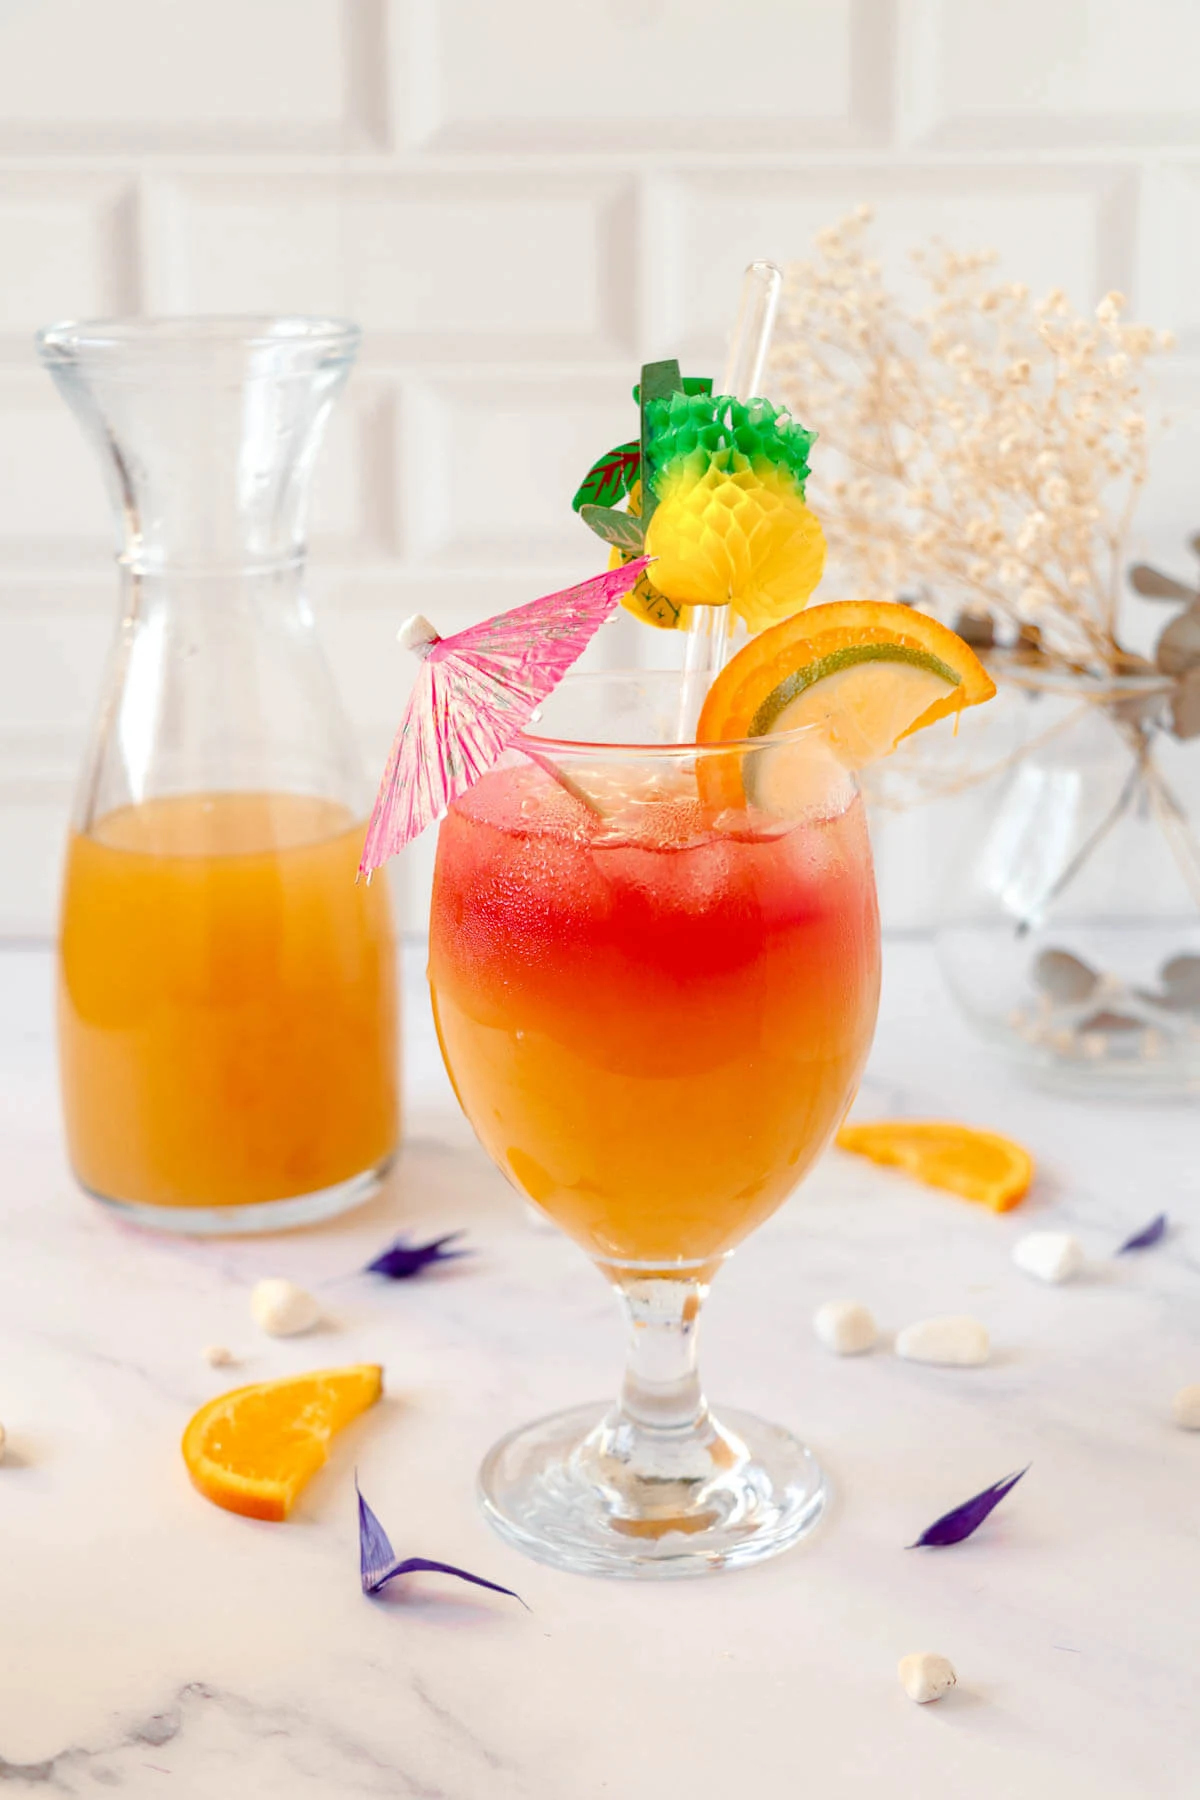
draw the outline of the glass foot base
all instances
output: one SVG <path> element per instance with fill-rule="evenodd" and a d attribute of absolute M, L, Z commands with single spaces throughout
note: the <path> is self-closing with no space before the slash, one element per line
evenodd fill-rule
<path fill-rule="evenodd" d="M 117 1199 L 85 1187 L 86 1191 L 114 1214 L 140 1227 L 181 1235 L 248 1235 L 292 1229 L 324 1221 L 356 1207 L 372 1197 L 395 1157 L 390 1155 L 379 1164 L 331 1187 L 270 1202 L 206 1207 L 184 1206 L 158 1206 Z"/>
<path fill-rule="evenodd" d="M 559 1413 L 513 1432 L 491 1450 L 480 1471 L 483 1512 L 500 1535 L 536 1560 L 579 1573 L 648 1578 L 700 1575 L 755 1562 L 786 1550 L 815 1527 L 828 1497 L 826 1479 L 812 1452 L 784 1430 L 736 1410 L 711 1421 L 703 1443 L 692 1437 L 676 1446 L 663 1434 L 653 1474 L 636 1473 L 623 1453 L 621 1416 L 597 1404 Z"/>

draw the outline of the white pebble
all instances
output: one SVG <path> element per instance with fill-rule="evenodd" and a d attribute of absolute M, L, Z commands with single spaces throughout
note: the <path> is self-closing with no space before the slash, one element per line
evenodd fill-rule
<path fill-rule="evenodd" d="M 320 1319 L 320 1309 L 317 1301 L 310 1293 L 286 1279 L 273 1278 L 259 1281 L 252 1291 L 250 1305 L 254 1320 L 270 1335 L 279 1337 L 297 1335 L 312 1329 Z"/>
<path fill-rule="evenodd" d="M 1174 1421 L 1182 1429 L 1200 1431 L 1200 1384 L 1190 1384 L 1177 1391 L 1172 1404 L 1172 1413 Z"/>
<path fill-rule="evenodd" d="M 829 1349 L 840 1355 L 856 1355 L 871 1349 L 876 1342 L 878 1334 L 875 1320 L 867 1307 L 857 1302 L 843 1300 L 830 1302 L 820 1306 L 813 1317 L 813 1328 L 819 1340 Z"/>
<path fill-rule="evenodd" d="M 935 1317 L 916 1322 L 900 1331 L 895 1342 L 896 1353 L 904 1359 L 933 1364 L 965 1366 L 980 1365 L 987 1362 L 990 1349 L 988 1331 L 978 1320 L 968 1316 L 947 1315 Z"/>
<path fill-rule="evenodd" d="M 232 1353 L 227 1347 L 215 1344 L 206 1346 L 202 1352 L 204 1359 L 211 1367 L 222 1367 L 232 1365 L 235 1359 Z"/>
<path fill-rule="evenodd" d="M 1026 1234 L 1017 1241 L 1012 1250 L 1012 1260 L 1023 1271 L 1045 1282 L 1060 1283 L 1070 1280 L 1082 1270 L 1084 1259 L 1082 1246 L 1074 1236 L 1066 1232 L 1040 1231 Z"/>
<path fill-rule="evenodd" d="M 956 1672 L 948 1659 L 938 1653 L 912 1653 L 900 1659 L 897 1672 L 904 1690 L 915 1703 L 924 1704 L 939 1700 L 957 1684 Z"/>

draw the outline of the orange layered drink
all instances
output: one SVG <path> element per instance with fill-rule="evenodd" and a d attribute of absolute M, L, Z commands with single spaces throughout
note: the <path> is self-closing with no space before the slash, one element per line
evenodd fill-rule
<path fill-rule="evenodd" d="M 853 782 L 814 745 L 807 790 L 781 811 L 707 804 L 696 769 L 706 753 L 669 750 L 568 755 L 562 748 L 486 776 L 455 805 L 441 827 L 434 888 L 430 976 L 439 1035 L 457 1094 L 485 1147 L 518 1187 L 599 1261 L 628 1268 L 702 1267 L 725 1254 L 780 1204 L 836 1130 L 857 1083 L 873 1031 L 879 982 L 877 914 L 865 820 Z"/>

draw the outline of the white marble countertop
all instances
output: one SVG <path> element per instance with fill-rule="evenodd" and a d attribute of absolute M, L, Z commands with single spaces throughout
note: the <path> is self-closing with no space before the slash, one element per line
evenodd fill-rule
<path fill-rule="evenodd" d="M 711 1303 L 704 1360 L 710 1392 L 798 1428 L 832 1471 L 837 1499 L 818 1533 L 789 1555 L 753 1570 L 685 1583 L 607 1583 L 530 1564 L 493 1538 L 473 1503 L 474 1468 L 495 1435 L 515 1422 L 613 1389 L 620 1347 L 614 1308 L 596 1276 L 565 1240 L 531 1226 L 458 1117 L 434 1049 L 416 960 L 410 956 L 408 1148 L 386 1194 L 344 1221 L 282 1238 L 200 1243 L 146 1237 L 114 1223 L 73 1189 L 58 1137 L 46 952 L 0 953 L 0 1411 L 12 1450 L 0 1473 L 0 1784 L 10 1791 L 230 1800 L 419 1796 L 424 1800 L 635 1800 L 658 1793 L 712 1800 L 738 1792 L 918 1800 L 1184 1800 L 1200 1793 L 1200 1439 L 1169 1424 L 1173 1390 L 1200 1377 L 1200 1144 L 1196 1108 L 1090 1108 L 1037 1095 L 972 1043 L 947 1009 L 927 948 L 890 945 L 883 1018 L 860 1110 L 947 1114 L 1012 1131 L 1038 1154 L 1043 1171 L 1034 1197 L 1003 1219 L 835 1153 L 723 1274 Z M 176 1444 L 190 1412 L 232 1381 L 200 1358 L 213 1340 L 238 1351 L 242 1381 L 359 1358 L 385 1363 L 389 1399 L 348 1432 L 285 1526 L 255 1524 L 209 1507 L 189 1486 Z M 935 1311 L 974 1311 L 994 1334 L 991 1366 L 957 1371 L 909 1366 L 885 1351 L 841 1362 L 818 1348 L 808 1323 L 815 1304 L 843 1294 L 865 1298 L 891 1329 Z M 430 1577 L 372 1603 L 358 1589 L 352 1470 L 401 1551 L 458 1562 L 519 1590 L 531 1609 Z M 399 1229 L 468 1228 L 479 1255 L 450 1272 L 393 1287 L 352 1273 Z M 265 1273 L 318 1287 L 333 1320 L 318 1336 L 274 1343 L 250 1324 L 247 1291 Z M 1068 1288 L 1042 1288 L 1012 1268 L 1007 1251 L 1024 1228 L 1069 1222 L 1096 1261 Z M 1031 1472 L 977 1539 L 940 1553 L 903 1549 L 939 1513 L 1027 1461 Z M 961 1686 L 938 1706 L 915 1708 L 896 1683 L 897 1657 L 918 1648 L 950 1655 Z M 1114 1244 L 1164 1206 L 1177 1226 L 1159 1249 L 1112 1262 Z"/>

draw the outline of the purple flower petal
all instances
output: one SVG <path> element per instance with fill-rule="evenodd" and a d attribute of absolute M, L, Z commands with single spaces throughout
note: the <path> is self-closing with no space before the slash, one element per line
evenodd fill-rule
<path fill-rule="evenodd" d="M 356 1491 L 358 1503 L 360 1548 L 360 1576 L 363 1593 L 369 1596 L 376 1594 L 395 1577 L 416 1572 L 435 1572 L 445 1574 L 516 1599 L 526 1605 L 515 1592 L 455 1566 L 419 1557 L 397 1559 L 390 1541 L 381 1523 L 363 1497 L 356 1478 Z"/>
<path fill-rule="evenodd" d="M 1168 1221 L 1166 1213 L 1160 1213 L 1148 1224 L 1123 1242 L 1116 1251 L 1117 1255 L 1154 1246 L 1166 1235 Z"/>
<path fill-rule="evenodd" d="M 394 1550 L 382 1525 L 363 1497 L 356 1477 L 355 1481 L 358 1506 L 360 1553 L 360 1573 L 363 1592 L 369 1594 L 375 1591 L 386 1572 L 395 1561 Z"/>
<path fill-rule="evenodd" d="M 972 1534 L 1011 1490 L 1027 1471 L 1030 1464 L 1023 1469 L 1003 1479 L 935 1520 L 910 1547 L 943 1547 L 961 1542 Z"/>
<path fill-rule="evenodd" d="M 422 1244 L 410 1244 L 403 1235 L 366 1266 L 366 1272 L 378 1273 L 392 1280 L 408 1279 L 418 1274 L 427 1266 L 471 1255 L 467 1249 L 446 1249 L 448 1245 L 464 1235 L 460 1230 Z"/>

